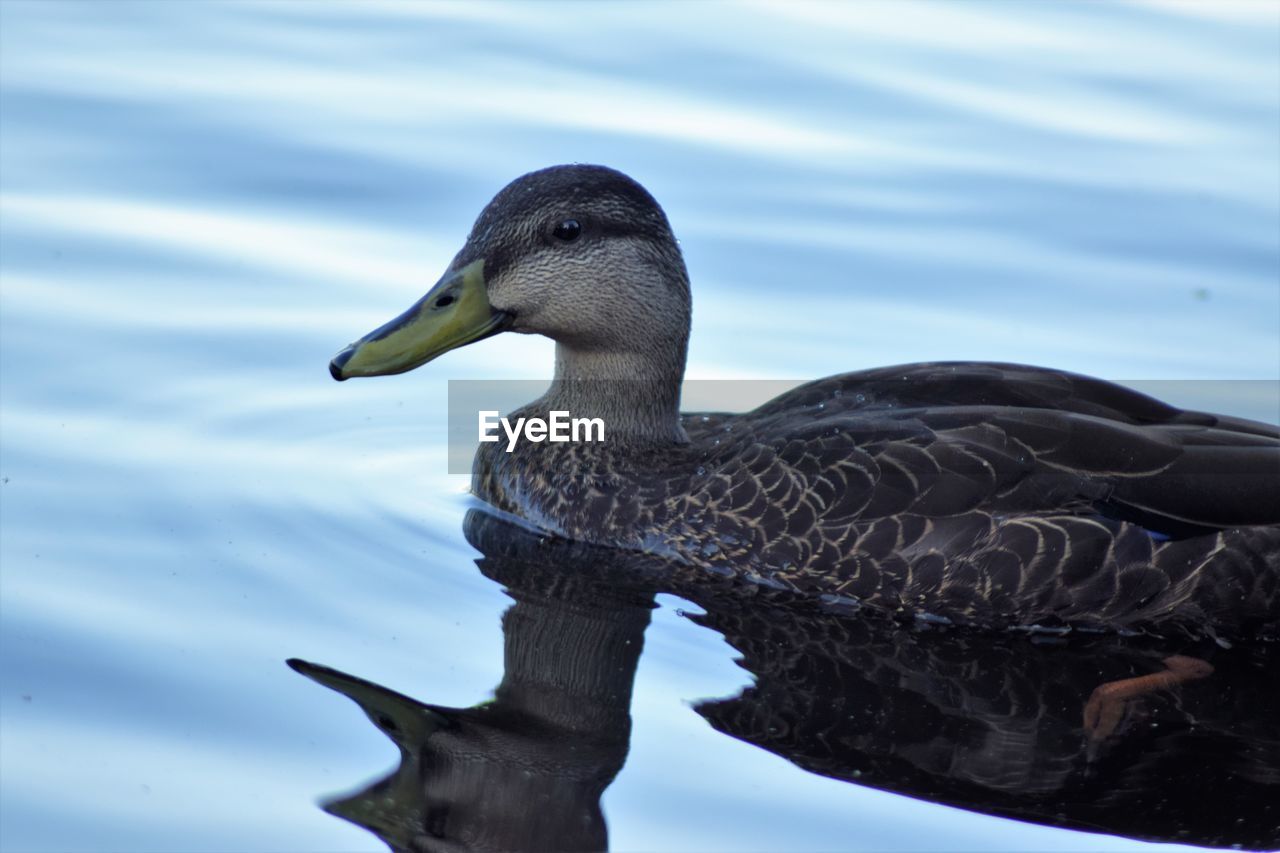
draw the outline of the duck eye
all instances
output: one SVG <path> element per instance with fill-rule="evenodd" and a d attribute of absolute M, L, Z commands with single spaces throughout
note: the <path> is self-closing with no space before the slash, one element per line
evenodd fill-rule
<path fill-rule="evenodd" d="M 565 242 L 570 242 L 576 239 L 581 233 L 581 224 L 575 219 L 567 219 L 560 222 L 553 230 L 553 236 Z"/>

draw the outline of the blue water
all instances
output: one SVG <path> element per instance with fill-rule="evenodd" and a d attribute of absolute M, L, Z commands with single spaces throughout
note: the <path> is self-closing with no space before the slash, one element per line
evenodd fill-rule
<path fill-rule="evenodd" d="M 546 377 L 550 343 L 503 335 L 403 377 L 336 385 L 325 368 L 335 350 L 408 307 L 442 272 L 484 202 L 513 176 L 556 162 L 600 162 L 633 174 L 663 203 L 685 250 L 696 296 L 689 376 L 799 379 L 892 362 L 968 357 L 1042 364 L 1151 385 L 1172 401 L 1280 423 L 1280 15 L 1272 3 L 824 3 L 812 5 L 145 2 L 0 2 L 0 639 L 0 849 L 18 851 L 380 850 L 374 837 L 317 809 L 315 800 L 384 771 L 396 752 L 354 709 L 285 669 L 286 657 L 314 659 L 438 704 L 480 703 L 502 676 L 501 589 L 478 573 L 461 531 L 467 478 L 444 473 L 447 379 Z M 679 599 L 662 597 L 638 668 L 629 759 L 603 799 L 614 850 L 1132 850 L 1150 845 L 972 814 L 826 779 L 710 729 L 688 703 L 736 693 L 748 680 L 719 636 L 678 616 Z"/>

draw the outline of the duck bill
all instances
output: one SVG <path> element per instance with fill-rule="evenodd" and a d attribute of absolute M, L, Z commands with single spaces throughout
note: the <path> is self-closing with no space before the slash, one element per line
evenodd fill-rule
<path fill-rule="evenodd" d="M 388 375 L 406 372 L 424 364 L 446 352 L 500 332 L 508 325 L 511 317 L 503 312 L 494 310 L 488 301 L 481 259 L 445 276 L 421 299 L 401 315 L 343 349 L 330 362 L 330 372 L 334 379 L 342 381 L 352 377 Z"/>

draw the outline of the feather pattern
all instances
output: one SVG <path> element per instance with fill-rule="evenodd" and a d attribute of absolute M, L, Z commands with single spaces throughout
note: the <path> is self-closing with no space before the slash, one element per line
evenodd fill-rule
<path fill-rule="evenodd" d="M 565 537 L 657 553 L 691 568 L 851 604 L 975 625 L 1071 625 L 1245 636 L 1277 634 L 1280 625 L 1280 431 L 1262 424 L 1180 410 L 1120 386 L 1059 371 L 989 362 L 909 365 L 840 375 L 802 386 L 747 414 L 684 415 L 689 443 L 681 447 L 604 444 L 523 444 L 509 454 L 487 446 L 478 454 L 472 490 L 501 509 L 533 520 Z"/>

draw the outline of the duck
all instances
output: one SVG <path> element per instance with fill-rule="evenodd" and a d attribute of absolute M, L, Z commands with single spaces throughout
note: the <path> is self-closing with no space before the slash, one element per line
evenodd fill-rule
<path fill-rule="evenodd" d="M 867 609 L 929 624 L 1046 631 L 1097 630 L 1247 639 L 1280 637 L 1280 427 L 1241 418 L 1183 410 L 1118 384 L 1061 370 L 1017 364 L 969 361 L 917 363 L 848 372 L 804 384 L 748 412 L 681 413 L 680 402 L 692 316 L 691 284 L 679 244 L 663 208 L 639 182 L 607 166 L 572 164 L 536 170 L 509 183 L 485 207 L 440 281 L 404 313 L 341 350 L 329 364 L 334 380 L 407 372 L 459 347 L 502 333 L 541 334 L 555 342 L 554 374 L 546 393 L 508 416 L 549 420 L 557 411 L 603 423 L 601 441 L 481 443 L 473 461 L 472 492 L 483 502 L 552 536 L 653 555 L 675 571 L 808 597 L 840 610 Z"/>

